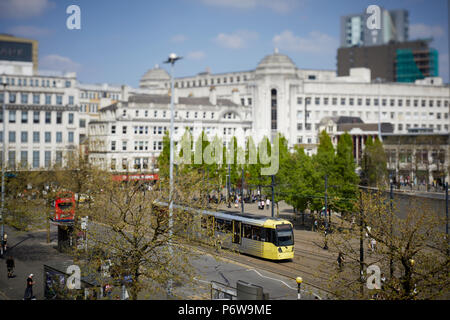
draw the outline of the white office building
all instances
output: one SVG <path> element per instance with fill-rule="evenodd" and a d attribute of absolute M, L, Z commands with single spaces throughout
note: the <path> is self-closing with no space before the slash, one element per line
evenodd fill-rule
<path fill-rule="evenodd" d="M 76 77 L 75 73 L 33 72 L 32 63 L 16 62 L 10 62 L 0 65 L 0 83 L 7 82 L 6 91 L 0 85 L 0 103 L 5 102 L 6 114 L 0 113 L 0 143 L 6 143 L 6 158 L 9 169 L 30 168 L 36 170 L 49 167 L 55 164 L 62 164 L 68 152 L 77 149 L 79 144 L 78 93 Z M 3 122 L 5 122 L 6 130 L 3 130 Z"/>
<path fill-rule="evenodd" d="M 316 152 L 320 122 L 323 118 L 340 116 L 359 117 L 364 123 L 392 123 L 395 133 L 406 134 L 412 129 L 423 128 L 431 129 L 437 133 L 449 133 L 449 113 L 450 86 L 443 83 L 441 78 L 428 78 L 411 83 L 371 83 L 370 70 L 365 68 L 352 68 L 349 76 L 338 77 L 335 71 L 299 69 L 288 56 L 278 53 L 276 49 L 274 54 L 265 56 L 254 70 L 216 74 L 204 72 L 192 77 L 175 78 L 176 95 L 180 97 L 208 97 L 211 86 L 215 86 L 217 99 L 228 99 L 241 106 L 237 110 L 248 110 L 251 123 L 251 134 L 257 140 L 265 135 L 272 136 L 276 132 L 280 132 L 288 139 L 290 146 L 301 144 L 310 155 Z M 159 92 L 170 88 L 170 77 L 160 77 L 164 71 L 152 69 L 159 77 L 152 82 L 151 89 Z M 146 87 L 151 69 L 141 81 L 141 87 Z"/>

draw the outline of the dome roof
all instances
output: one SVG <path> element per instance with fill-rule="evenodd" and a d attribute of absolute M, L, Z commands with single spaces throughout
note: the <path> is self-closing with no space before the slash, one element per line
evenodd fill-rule
<path fill-rule="evenodd" d="M 155 68 L 149 70 L 142 76 L 141 81 L 150 80 L 170 80 L 170 76 L 167 72 L 167 71 L 161 68 L 160 69 L 158 65 L 156 65 Z"/>
<path fill-rule="evenodd" d="M 294 62 L 286 55 L 278 53 L 276 48 L 274 53 L 266 56 L 261 60 L 256 69 L 256 73 L 279 73 L 283 74 L 288 73 L 296 73 L 297 68 Z"/>

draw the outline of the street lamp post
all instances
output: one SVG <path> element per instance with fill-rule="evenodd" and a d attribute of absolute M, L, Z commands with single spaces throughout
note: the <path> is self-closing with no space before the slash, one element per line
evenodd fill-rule
<path fill-rule="evenodd" d="M 296 280 L 298 287 L 298 292 L 297 299 L 300 300 L 301 298 L 301 285 L 303 281 L 304 280 L 300 277 L 297 277 Z"/>
<path fill-rule="evenodd" d="M 170 180 L 169 203 L 169 253 L 172 258 L 173 254 L 173 250 L 171 242 L 173 230 L 172 231 L 173 225 L 173 174 L 174 152 L 174 143 L 173 139 L 174 127 L 174 65 L 177 60 L 182 59 L 182 57 L 178 57 L 175 53 L 171 53 L 168 58 L 169 59 L 163 63 L 171 63 L 171 114 L 170 137 L 170 170 L 169 168 L 170 175 Z M 172 281 L 170 278 L 168 281 L 167 295 L 170 297 L 172 294 Z"/>
<path fill-rule="evenodd" d="M 2 151 L 3 149 L 1 162 L 2 166 L 1 194 L 1 211 L 0 215 L 1 225 L 1 238 L 0 242 L 1 244 L 0 248 L 1 252 L 1 256 L 3 256 L 4 244 L 4 213 L 5 183 L 4 178 L 5 180 L 5 170 L 6 160 L 5 162 L 6 154 L 6 108 L 5 104 L 6 98 L 6 89 L 7 85 L 6 81 L 3 76 L 2 79 L 3 91 L 2 114 L 3 130 Z"/>

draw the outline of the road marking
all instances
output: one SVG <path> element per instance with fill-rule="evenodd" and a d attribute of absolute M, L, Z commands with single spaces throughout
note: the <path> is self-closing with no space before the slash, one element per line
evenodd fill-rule
<path fill-rule="evenodd" d="M 294 288 L 290 286 L 283 281 L 279 279 L 277 279 L 270 277 L 262 275 L 261 273 L 254 269 L 248 269 L 245 271 L 253 271 L 259 275 L 261 277 L 269 279 L 276 281 L 278 281 L 282 283 L 289 288 L 296 291 L 298 290 L 298 288 Z M 309 291 L 307 292 L 311 294 L 312 294 L 320 300 L 322 300 L 322 298 L 313 292 Z M 306 292 L 305 290 L 301 290 L 301 291 Z"/>
<path fill-rule="evenodd" d="M 248 269 L 245 271 L 253 271 L 259 275 L 261 277 L 269 279 L 276 281 L 278 281 L 282 283 L 289 288 L 293 290 L 297 290 L 297 288 L 294 288 L 285 283 L 284 281 L 270 277 L 262 275 L 261 273 L 254 269 Z"/>

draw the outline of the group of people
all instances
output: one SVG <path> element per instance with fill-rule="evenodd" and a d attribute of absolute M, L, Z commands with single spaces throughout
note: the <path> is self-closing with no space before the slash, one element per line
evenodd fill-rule
<path fill-rule="evenodd" d="M 27 277 L 26 282 L 26 287 L 23 299 L 26 300 L 34 300 L 36 299 L 33 293 L 33 286 L 35 283 L 33 279 L 34 275 L 35 274 L 31 274 Z M 14 272 L 15 266 L 15 261 L 12 255 L 8 253 L 8 257 L 6 259 L 7 275 L 8 279 L 15 278 Z M 6 233 L 5 232 L 3 238 L 1 242 L 2 255 L 6 254 L 7 248 L 7 241 L 8 237 Z"/>
<path fill-rule="evenodd" d="M 258 209 L 260 210 L 264 210 L 265 207 L 268 210 L 270 207 L 271 202 L 269 198 L 267 198 L 265 202 L 263 199 L 262 199 L 258 201 Z"/>

